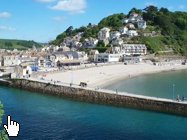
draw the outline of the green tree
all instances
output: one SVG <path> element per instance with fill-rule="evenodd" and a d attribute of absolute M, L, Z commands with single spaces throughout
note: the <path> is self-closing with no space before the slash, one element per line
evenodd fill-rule
<path fill-rule="evenodd" d="M 170 11 L 166 8 L 164 8 L 162 7 L 159 11 L 164 14 L 168 14 L 169 12 Z"/>
<path fill-rule="evenodd" d="M 11 42 L 7 41 L 5 43 L 6 48 L 7 47 L 12 47 L 13 45 Z"/>
<path fill-rule="evenodd" d="M 69 36 L 71 36 L 73 31 L 73 26 L 69 26 L 66 30 L 65 33 Z"/>
<path fill-rule="evenodd" d="M 109 27 L 113 30 L 118 30 L 122 25 L 123 27 L 123 23 L 122 20 L 127 16 L 122 13 L 118 14 L 115 14 L 107 17 L 101 20 L 98 25 L 100 30 L 101 28 L 105 27 Z"/>
<path fill-rule="evenodd" d="M 0 140 L 9 140 L 9 139 L 5 131 L 6 130 L 0 130 Z M 2 123 L 2 117 L 4 113 L 3 109 L 3 105 L 0 103 L 0 126 Z"/>
<path fill-rule="evenodd" d="M 105 47 L 105 45 L 103 41 L 99 41 L 97 45 L 97 47 L 101 47 L 99 48 Z"/>
<path fill-rule="evenodd" d="M 141 9 L 133 8 L 129 11 L 128 16 L 132 13 L 138 13 L 136 14 L 142 15 L 142 10 Z"/>
<path fill-rule="evenodd" d="M 158 8 L 156 6 L 152 5 L 148 6 L 143 10 L 146 11 L 148 13 L 157 13 L 158 12 Z"/>
<path fill-rule="evenodd" d="M 154 20 L 157 15 L 158 9 L 158 8 L 152 5 L 149 6 L 144 9 L 144 11 L 143 16 L 144 20 L 149 21 L 151 21 L 151 23 L 154 23 Z"/>

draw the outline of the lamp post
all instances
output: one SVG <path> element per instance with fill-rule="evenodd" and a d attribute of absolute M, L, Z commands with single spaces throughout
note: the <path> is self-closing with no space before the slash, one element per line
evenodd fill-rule
<path fill-rule="evenodd" d="M 175 84 L 173 84 L 173 99 L 174 101 L 174 96 L 175 88 Z"/>
<path fill-rule="evenodd" d="M 73 84 L 73 78 L 74 80 L 73 75 L 73 69 L 71 72 L 71 84 Z"/>

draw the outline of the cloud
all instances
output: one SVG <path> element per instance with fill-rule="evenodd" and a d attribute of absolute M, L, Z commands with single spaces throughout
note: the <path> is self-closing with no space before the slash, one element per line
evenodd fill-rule
<path fill-rule="evenodd" d="M 57 0 L 35 0 L 35 1 L 43 3 L 50 3 L 55 1 Z"/>
<path fill-rule="evenodd" d="M 57 4 L 51 7 L 49 7 L 53 10 L 57 10 L 66 11 L 72 13 L 84 13 L 86 8 L 86 0 L 61 0 L 57 2 Z"/>
<path fill-rule="evenodd" d="M 16 29 L 12 27 L 8 26 L 0 25 L 0 31 L 9 31 L 13 32 L 17 30 Z"/>
<path fill-rule="evenodd" d="M 11 17 L 11 14 L 7 12 L 0 12 L 0 18 L 7 18 Z"/>
<path fill-rule="evenodd" d="M 68 19 L 64 16 L 55 16 L 57 17 L 53 17 L 52 19 L 58 22 L 66 21 Z"/>
<path fill-rule="evenodd" d="M 179 5 L 178 8 L 182 10 L 183 9 L 186 7 L 183 5 Z"/>

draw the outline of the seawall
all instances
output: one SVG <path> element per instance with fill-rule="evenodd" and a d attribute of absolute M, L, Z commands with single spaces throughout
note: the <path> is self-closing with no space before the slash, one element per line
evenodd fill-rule
<path fill-rule="evenodd" d="M 44 82 L 30 80 L 20 79 L 11 79 L 9 83 L 9 86 L 17 88 L 31 91 L 35 92 L 39 92 L 43 94 L 47 94 L 59 96 L 68 98 L 80 101 L 94 103 L 104 104 L 117 106 L 126 107 L 130 107 L 140 109 L 155 111 L 174 114 L 179 115 L 187 116 L 187 103 L 185 102 L 180 102 L 174 101 L 167 99 L 165 99 L 150 97 L 145 96 L 122 93 L 118 93 L 101 90 L 96 90 L 88 88 L 82 88 L 78 86 L 76 88 L 75 86 L 61 85 Z"/>

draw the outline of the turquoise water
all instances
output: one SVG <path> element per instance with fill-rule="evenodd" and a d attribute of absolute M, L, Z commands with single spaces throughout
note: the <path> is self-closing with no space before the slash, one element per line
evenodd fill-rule
<path fill-rule="evenodd" d="M 132 93 L 150 96 L 166 98 L 173 99 L 173 92 L 175 99 L 178 95 L 181 97 L 183 96 L 187 98 L 187 71 L 185 70 L 181 70 L 183 71 L 175 71 L 159 73 L 155 74 L 151 74 L 137 77 L 131 78 L 130 78 L 127 80 L 123 80 L 105 87 L 107 89 L 112 89 L 110 90 L 117 89 L 119 90 L 117 91 L 126 91 Z"/>
<path fill-rule="evenodd" d="M 60 140 L 64 139 L 73 140 L 97 140 L 114 139 L 137 140 L 187 140 L 187 117 L 184 117 L 172 115 L 153 112 L 124 108 L 120 108 L 109 106 L 99 105 L 80 102 L 73 101 L 51 96 L 45 96 L 41 94 L 33 93 L 16 89 L 4 87 L 0 87 L 0 101 L 4 104 L 5 114 L 3 118 L 3 123 L 6 123 L 6 116 L 11 115 L 13 120 L 15 120 L 20 123 L 21 127 L 19 135 L 18 140 Z M 185 86 L 181 89 L 177 86 L 181 86 L 181 84 L 177 83 L 178 79 L 183 79 L 185 81 L 185 76 L 180 77 L 181 74 L 186 74 L 186 70 L 181 72 L 162 73 L 160 78 L 164 78 L 161 81 L 166 78 L 174 80 L 169 82 L 171 83 L 165 82 L 169 87 L 164 90 L 170 92 L 170 86 L 174 81 L 176 85 L 176 91 L 187 91 Z M 140 77 L 137 80 L 132 79 L 125 83 L 130 85 L 133 87 L 133 91 L 137 91 L 134 89 L 144 86 L 136 85 L 139 80 L 144 79 L 141 83 L 147 86 L 152 84 L 150 82 L 155 83 L 160 74 L 155 74 L 157 75 Z M 160 92 L 164 86 L 159 86 L 160 82 L 157 82 L 157 86 L 150 90 L 156 93 L 160 93 Z M 167 94 L 166 92 L 162 92 L 162 94 Z M 134 84 L 132 84 L 133 80 L 134 80 Z M 145 90 L 149 93 L 149 90 Z M 169 94 L 164 96 L 171 95 Z"/>

